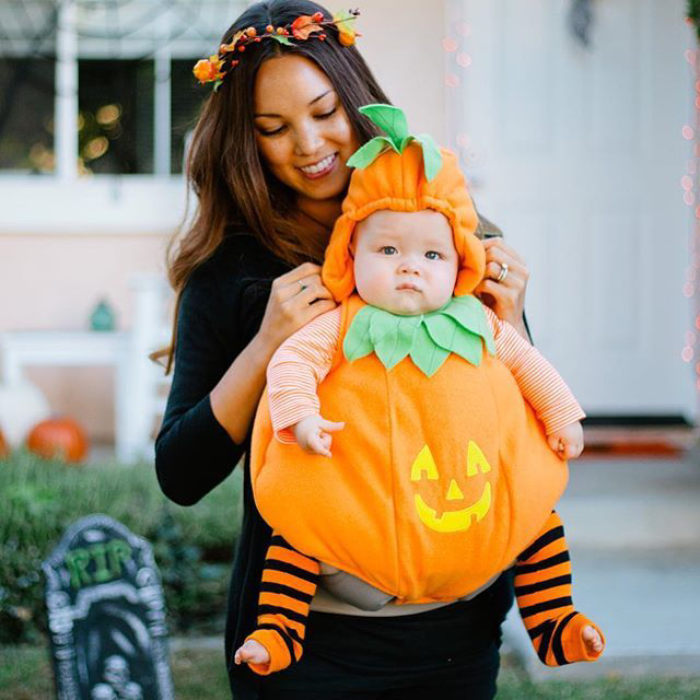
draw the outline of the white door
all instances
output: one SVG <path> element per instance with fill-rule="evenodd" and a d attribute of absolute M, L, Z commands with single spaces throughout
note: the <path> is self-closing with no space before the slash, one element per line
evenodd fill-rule
<path fill-rule="evenodd" d="M 695 363 L 700 360 L 700 343 L 691 362 L 681 358 L 686 343 L 694 343 L 692 311 L 683 291 L 689 263 L 692 210 L 684 203 L 680 180 L 692 166 L 692 143 L 682 137 L 682 126 L 693 123 L 694 77 L 684 54 L 694 43 L 692 31 L 684 21 L 685 0 L 593 0 L 592 44 L 587 50 L 573 36 L 566 19 L 572 0 L 453 0 L 449 6 L 448 36 L 445 42 L 452 110 L 452 137 L 459 142 L 478 208 L 504 228 L 507 239 L 522 253 L 533 272 L 526 306 L 536 343 L 567 379 L 589 414 L 639 415 L 668 414 L 696 416 Z"/>

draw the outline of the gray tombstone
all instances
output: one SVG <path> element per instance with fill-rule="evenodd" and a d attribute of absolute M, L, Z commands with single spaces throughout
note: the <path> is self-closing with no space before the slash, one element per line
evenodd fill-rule
<path fill-rule="evenodd" d="M 174 696 L 167 657 L 167 634 L 163 593 L 150 544 L 110 517 L 103 515 L 92 515 L 81 519 L 70 527 L 43 566 L 47 582 L 46 593 L 50 635 L 58 700 L 172 700 Z"/>

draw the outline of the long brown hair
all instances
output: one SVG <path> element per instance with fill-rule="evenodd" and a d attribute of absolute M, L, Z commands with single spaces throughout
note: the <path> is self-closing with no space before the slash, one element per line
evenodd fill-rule
<path fill-rule="evenodd" d="M 303 56 L 313 61 L 325 72 L 338 95 L 359 143 L 363 144 L 377 134 L 376 127 L 358 112 L 359 107 L 367 103 L 389 101 L 356 48 L 341 46 L 336 30 L 327 31 L 327 40 L 293 41 L 291 47 L 269 40 L 255 44 L 235 68 L 228 72 L 218 92 L 210 94 L 204 103 L 192 137 L 186 164 L 186 177 L 198 200 L 198 207 L 193 220 L 183 235 L 172 240 L 168 253 L 169 279 L 179 298 L 187 281 L 195 269 L 212 256 L 223 241 L 228 227 L 242 225 L 251 233 L 275 256 L 293 266 L 308 260 L 320 262 L 328 239 L 328 231 L 313 232 L 309 225 L 299 220 L 293 191 L 270 174 L 260 159 L 255 139 L 253 89 L 258 70 L 265 60 L 289 53 Z M 333 17 L 325 8 L 308 0 L 270 0 L 257 3 L 246 10 L 224 34 L 220 43 L 230 43 L 235 33 L 252 26 L 262 35 L 267 25 L 276 27 L 289 25 L 299 16 L 321 12 L 328 21 Z M 169 369 L 172 364 L 177 317 L 176 311 L 173 332 L 173 342 L 167 353 Z"/>

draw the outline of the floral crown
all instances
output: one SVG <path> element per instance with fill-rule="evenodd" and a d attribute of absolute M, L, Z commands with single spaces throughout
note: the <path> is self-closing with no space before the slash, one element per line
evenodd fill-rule
<path fill-rule="evenodd" d="M 359 9 L 336 12 L 331 20 L 325 20 L 322 12 L 317 12 L 312 15 L 301 15 L 290 24 L 276 28 L 271 25 L 267 25 L 264 32 L 260 33 L 252 26 L 237 32 L 229 44 L 221 44 L 218 54 L 213 55 L 206 59 L 199 60 L 193 68 L 193 73 L 201 84 L 214 82 L 214 91 L 217 91 L 227 73 L 238 65 L 248 47 L 264 40 L 273 40 L 285 45 L 293 45 L 291 39 L 302 41 L 314 38 L 324 42 L 327 36 L 324 28 L 333 27 L 338 33 L 340 43 L 344 46 L 354 45 L 356 36 L 361 36 L 354 29 L 354 22 L 360 13 Z M 224 71 L 223 68 L 228 54 L 240 55 L 229 62 L 229 71 Z"/>

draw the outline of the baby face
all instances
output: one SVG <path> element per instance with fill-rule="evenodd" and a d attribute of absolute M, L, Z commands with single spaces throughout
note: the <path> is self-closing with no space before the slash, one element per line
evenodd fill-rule
<path fill-rule="evenodd" d="M 452 230 L 447 218 L 437 211 L 401 212 L 382 210 L 374 213 L 358 224 L 353 237 L 354 273 L 357 292 L 366 303 L 399 315 L 417 315 L 436 310 L 445 305 L 452 296 L 458 271 L 458 255 L 453 242 Z"/>

